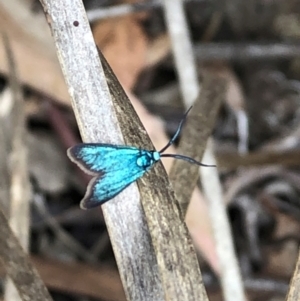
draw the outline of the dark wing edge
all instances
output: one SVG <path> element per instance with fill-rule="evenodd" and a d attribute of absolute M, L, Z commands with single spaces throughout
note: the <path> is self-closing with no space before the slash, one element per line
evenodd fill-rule
<path fill-rule="evenodd" d="M 96 176 L 100 174 L 105 172 L 104 169 L 94 170 L 92 170 L 90 166 L 82 159 L 82 155 L 79 155 L 80 151 L 86 149 L 90 147 L 95 147 L 110 148 L 115 151 L 121 150 L 121 149 L 138 151 L 138 149 L 134 147 L 132 147 L 120 145 L 104 144 L 100 143 L 80 143 L 82 144 L 78 144 L 71 147 L 67 150 L 67 155 L 71 161 L 75 163 L 81 169 L 88 174 L 94 176 Z"/>
<path fill-rule="evenodd" d="M 93 190 L 94 186 L 99 182 L 97 181 L 101 181 L 101 177 L 97 176 L 99 177 L 94 177 L 89 183 L 87 187 L 86 192 L 84 197 L 81 201 L 80 204 L 80 208 L 85 210 L 94 208 L 98 206 L 102 205 L 108 201 L 112 199 L 116 196 L 131 184 L 133 183 L 131 182 L 130 182 L 126 185 L 125 185 L 119 190 L 114 194 L 104 199 L 100 200 L 93 197 Z"/>
<path fill-rule="evenodd" d="M 93 192 L 93 188 L 96 183 L 96 182 L 100 180 L 100 177 L 94 177 L 89 183 L 87 187 L 86 192 L 83 199 L 81 200 L 80 204 L 80 208 L 85 210 L 90 209 L 101 205 L 105 202 L 103 202 L 99 200 L 94 200 L 96 199 L 92 198 Z M 108 201 L 107 199 L 106 201 Z"/>
<path fill-rule="evenodd" d="M 78 144 L 76 145 L 71 147 L 67 149 L 67 155 L 72 162 L 74 163 L 82 170 L 86 173 L 93 176 L 100 175 L 98 174 L 102 172 L 101 171 L 97 172 L 96 171 L 92 171 L 84 161 L 80 159 L 79 158 L 77 154 L 78 152 L 85 144 Z"/>

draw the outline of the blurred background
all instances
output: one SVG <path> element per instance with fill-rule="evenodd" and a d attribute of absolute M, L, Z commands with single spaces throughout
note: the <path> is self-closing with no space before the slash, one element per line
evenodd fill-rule
<path fill-rule="evenodd" d="M 209 71 L 226 77 L 229 85 L 213 129 L 214 148 L 233 235 L 234 244 L 247 294 L 249 300 L 284 300 L 297 258 L 300 236 L 300 1 L 294 0 L 185 0 L 184 6 L 201 84 L 201 75 Z M 24 232 L 20 239 L 28 248 L 33 262 L 56 301 L 85 301 L 89 300 L 120 301 L 125 298 L 101 209 L 83 211 L 78 207 L 90 178 L 76 168 L 67 158 L 65 149 L 81 141 L 65 83 L 56 56 L 54 44 L 40 3 L 34 0 L 0 0 L 0 31 L 6 35 L 0 42 L 0 201 L 4 212 L 14 220 L 22 221 Z M 141 1 L 86 0 L 84 2 L 95 40 L 125 89 L 129 93 L 139 115 L 155 145 L 163 145 L 165 140 L 156 133 L 165 132 L 169 136 L 174 134 L 184 110 L 161 0 Z M 204 197 L 200 197 L 187 214 L 186 220 L 196 248 L 205 284 L 210 300 L 223 300 L 218 277 L 219 268 L 212 231 Z M 16 166 L 21 166 L 23 186 L 22 191 L 14 190 L 19 181 L 14 178 Z M 22 111 L 15 108 L 16 99 L 22 99 Z M 17 197 L 21 194 L 21 203 L 8 201 Z M 4 268 L 0 268 L 2 283 L 5 278 Z M 9 41 L 12 51 L 7 51 L 5 40 Z"/>

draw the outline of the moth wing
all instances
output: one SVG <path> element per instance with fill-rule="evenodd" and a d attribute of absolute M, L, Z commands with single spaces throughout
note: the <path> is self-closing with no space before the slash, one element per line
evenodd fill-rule
<path fill-rule="evenodd" d="M 130 164 L 134 163 L 135 166 L 136 159 L 140 152 L 140 150 L 134 147 L 130 147 L 107 144 L 93 143 L 82 143 L 74 146 L 68 149 L 67 153 L 68 157 L 82 169 L 87 173 L 93 175 L 104 174 L 109 171 L 119 170 L 120 167 L 126 169 Z"/>
<path fill-rule="evenodd" d="M 104 174 L 91 180 L 89 184 L 85 195 L 83 199 L 80 204 L 81 208 L 88 209 L 101 205 L 107 201 L 108 201 L 117 195 L 123 190 L 143 175 L 146 171 L 145 169 L 135 164 L 131 166 L 127 166 L 126 169 L 122 167 L 122 163 L 119 168 L 113 171 L 109 170 Z"/>
<path fill-rule="evenodd" d="M 137 165 L 137 160 L 140 156 L 145 154 L 145 151 L 132 147 L 111 145 L 111 144 L 91 144 L 79 144 L 68 149 L 67 153 L 70 159 L 86 172 L 96 176 L 95 178 L 91 180 L 88 186 L 87 191 L 81 203 L 81 208 L 88 209 L 102 204 L 114 197 L 132 183 L 142 176 L 147 171 L 144 167 Z"/>

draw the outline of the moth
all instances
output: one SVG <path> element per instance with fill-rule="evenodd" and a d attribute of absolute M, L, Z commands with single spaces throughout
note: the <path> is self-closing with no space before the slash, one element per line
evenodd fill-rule
<path fill-rule="evenodd" d="M 94 176 L 88 185 L 86 193 L 80 205 L 84 209 L 89 209 L 103 204 L 113 198 L 131 184 L 141 177 L 163 157 L 169 157 L 177 159 L 181 159 L 200 166 L 212 167 L 216 166 L 203 164 L 187 156 L 176 154 L 164 154 L 164 151 L 168 149 L 174 142 L 177 138 L 181 130 L 183 124 L 191 108 L 185 114 L 178 127 L 176 132 L 169 142 L 160 151 L 152 150 L 146 150 L 131 146 L 107 144 L 101 143 L 84 143 L 76 145 L 68 149 L 67 153 L 69 158 L 87 173 Z"/>

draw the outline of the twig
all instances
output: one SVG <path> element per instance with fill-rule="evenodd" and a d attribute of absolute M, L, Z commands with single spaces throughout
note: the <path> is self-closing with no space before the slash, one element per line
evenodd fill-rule
<path fill-rule="evenodd" d="M 94 9 L 89 10 L 87 11 L 87 15 L 89 22 L 94 22 L 103 19 L 118 17 L 126 15 L 156 8 L 160 6 L 162 1 L 158 0 L 152 0 L 154 1 L 139 2 L 135 3 L 123 4 L 112 6 Z"/>
<path fill-rule="evenodd" d="M 70 93 L 74 110 L 83 141 L 90 142 L 103 142 L 119 144 L 124 144 L 113 108 L 105 77 L 99 59 L 91 31 L 82 4 L 81 0 L 73 1 L 68 0 L 60 1 L 52 1 L 42 0 L 42 4 L 52 31 L 61 65 Z M 140 196 L 136 185 L 134 184 L 102 207 L 124 288 L 128 300 L 144 300 L 147 295 L 150 300 L 163 300 L 163 295 L 161 285 L 159 281 L 158 270 L 143 212 L 140 202 Z M 151 286 L 147 285 L 148 277 L 152 274 Z M 72 24 L 77 21 L 78 27 Z"/>
<path fill-rule="evenodd" d="M 9 211 L 10 187 L 10 175 L 8 165 L 7 163 L 9 159 L 9 154 L 11 150 L 11 142 L 9 138 L 10 134 L 9 127 L 6 125 L 10 125 L 9 118 L 11 108 L 13 100 L 11 89 L 6 88 L 1 96 L 0 105 L 0 172 L 0 202 L 2 210 L 8 215 Z"/>
<path fill-rule="evenodd" d="M 81 298 L 78 296 L 83 296 L 93 298 L 93 300 L 122 301 L 126 301 L 124 292 L 118 272 L 114 267 L 109 267 L 105 265 L 94 264 L 90 265 L 84 263 L 72 261 L 73 262 L 56 260 L 48 257 L 35 256 L 31 256 L 30 260 L 37 270 L 46 285 L 53 290 L 71 294 L 72 295 L 77 296 L 77 300 L 85 300 L 85 298 Z M 5 276 L 6 272 L 1 263 L 0 268 L 0 277 L 3 278 Z"/>
<path fill-rule="evenodd" d="M 164 291 L 166 295 L 166 300 L 206 300 L 206 293 L 201 281 L 201 275 L 197 265 L 197 261 L 187 230 L 184 226 L 183 218 L 179 209 L 173 192 L 165 188 L 170 187 L 167 176 L 163 176 L 164 172 L 161 165 L 157 164 L 153 171 L 145 175 L 138 183 L 140 189 L 142 205 L 144 209 L 152 240 L 154 249 L 159 265 Z M 121 127 L 126 143 L 136 145 L 140 142 L 147 149 L 153 149 L 153 145 L 147 136 L 142 135 L 143 129 L 138 121 L 128 114 L 131 109 L 129 101 L 120 84 L 102 54 L 99 53 L 103 67 L 114 102 L 115 100 L 116 111 L 121 124 L 126 124 L 127 127 Z M 134 129 L 141 127 L 133 136 Z M 172 225 L 173 231 L 170 231 L 169 225 Z"/>
<path fill-rule="evenodd" d="M 9 276 L 14 283 L 17 289 L 22 300 L 39 301 L 53 301 L 49 294 L 45 286 L 37 272 L 30 262 L 28 257 L 22 248 L 20 244 L 8 224 L 8 222 L 3 213 L 1 209 L 0 212 L 0 259 L 6 270 Z"/>
<path fill-rule="evenodd" d="M 92 9 L 87 11 L 87 15 L 90 23 L 99 20 L 109 18 L 118 17 L 130 14 L 157 8 L 161 7 L 162 4 L 162 0 L 153 0 L 151 1 L 141 2 L 124 4 L 107 7 L 105 7 L 97 9 Z M 203 2 L 208 1 L 210 0 L 185 0 L 185 2 Z"/>
<path fill-rule="evenodd" d="M 11 176 L 10 195 L 10 210 L 9 219 L 12 229 L 15 233 L 24 249 L 28 250 L 29 232 L 29 221 L 30 189 L 30 185 L 27 164 L 27 149 L 24 142 L 25 130 L 26 127 L 25 122 L 24 107 L 21 88 L 18 77 L 12 51 L 8 38 L 3 35 L 3 40 L 9 66 L 9 79 L 10 85 L 13 95 L 13 105 L 10 117 L 12 121 L 11 141 L 12 149 L 10 156 L 10 172 Z M 5 292 L 5 299 L 10 301 L 15 300 L 20 300 L 17 292 L 12 282 L 8 281 Z"/>
<path fill-rule="evenodd" d="M 247 62 L 253 60 L 279 60 L 288 59 L 292 58 L 299 57 L 300 47 L 300 43 L 272 43 L 258 44 L 227 43 L 205 43 L 201 44 L 196 44 L 194 50 L 195 55 L 197 60 L 205 62 L 205 61 L 228 60 L 232 61 Z"/>
<path fill-rule="evenodd" d="M 171 40 L 173 54 L 175 59 L 176 69 L 179 79 L 179 83 L 185 106 L 190 107 L 200 92 L 200 87 L 198 83 L 198 78 L 196 68 L 196 61 L 193 55 L 193 50 L 188 29 L 183 6 L 183 0 L 164 0 L 164 10 L 169 33 Z"/>
<path fill-rule="evenodd" d="M 206 143 L 212 131 L 218 112 L 220 106 L 225 94 L 225 79 L 211 74 L 205 74 L 201 91 L 199 96 L 196 100 L 190 113 L 186 125 L 181 132 L 182 138 L 178 151 L 179 152 L 195 159 L 201 161 L 206 147 Z M 170 174 L 170 178 L 179 201 L 184 215 L 186 215 L 188 205 L 197 181 L 199 177 L 199 167 L 180 160 L 174 160 Z M 209 162 L 203 162 L 209 164 Z"/>
<path fill-rule="evenodd" d="M 31 260 L 35 265 L 46 284 L 55 291 L 68 292 L 73 295 L 81 295 L 93 298 L 93 300 L 122 301 L 126 300 L 121 281 L 117 271 L 113 268 L 102 266 L 98 264 L 93 266 L 78 262 L 62 262 L 57 260 L 35 256 L 31 256 Z M 86 300 L 86 298 L 76 298 L 80 300 Z"/>
<path fill-rule="evenodd" d="M 220 152 L 220 153 L 216 155 L 219 168 L 227 170 L 227 171 L 236 169 L 240 167 L 248 167 L 261 166 L 274 165 L 278 164 L 284 166 L 294 166 L 299 165 L 300 161 L 300 149 L 290 149 L 292 150 L 280 151 L 269 151 L 263 150 L 252 152 L 242 155 L 236 152 L 228 153 L 224 153 Z"/>
<path fill-rule="evenodd" d="M 55 291 L 59 291 L 73 295 L 79 295 L 93 298 L 97 300 L 122 301 L 126 300 L 121 281 L 118 273 L 115 268 L 99 265 L 99 264 L 93 266 L 78 262 L 64 262 L 49 258 L 37 256 L 31 256 L 30 260 L 34 265 L 47 286 Z M 0 265 L 0 276 L 2 279 L 5 275 L 5 269 Z M 83 274 L 84 276 L 84 282 L 83 279 Z"/>
<path fill-rule="evenodd" d="M 131 185 L 123 192 L 102 207 L 126 295 L 129 300 L 194 300 L 203 300 L 201 286 L 199 286 L 199 268 L 194 250 L 174 196 L 172 192 L 165 172 L 160 163 L 138 182 L 141 193 L 142 208 L 138 191 L 135 185 Z M 54 37 L 60 61 L 72 99 L 74 109 L 84 142 L 95 142 L 103 141 L 116 144 L 123 144 L 120 127 L 124 136 L 126 143 L 151 149 L 153 147 L 123 90 L 111 72 L 106 65 L 106 73 L 112 94 L 114 103 L 112 102 L 93 39 L 81 1 L 77 0 L 41 0 L 43 6 Z"/>
<path fill-rule="evenodd" d="M 226 301 L 233 300 L 246 300 L 244 295 L 243 286 L 238 263 L 235 253 L 229 221 L 227 215 L 222 188 L 218 174 L 206 168 L 201 167 L 200 170 L 203 190 L 205 195 L 209 202 L 210 215 L 212 223 L 215 238 L 218 257 L 220 261 L 221 271 L 221 282 L 224 296 Z M 212 146 L 208 146 L 204 155 L 203 161 L 207 161 L 214 165 L 216 162 L 211 152 Z"/>
<path fill-rule="evenodd" d="M 299 253 L 293 276 L 291 280 L 289 288 L 288 293 L 285 300 L 288 301 L 298 301 L 300 298 L 300 251 Z"/>
<path fill-rule="evenodd" d="M 227 218 L 225 205 L 222 200 L 221 185 L 218 176 L 217 170 L 212 168 L 205 168 L 206 175 L 202 178 L 202 185 L 206 187 L 206 196 L 209 200 L 209 204 L 216 243 L 221 269 L 221 280 L 223 292 L 225 300 L 243 301 L 245 298 L 242 281 L 237 260 L 235 256 L 228 218 Z M 196 63 L 193 55 L 191 42 L 189 35 L 187 24 L 184 13 L 182 0 L 164 0 L 166 18 L 173 48 L 176 65 L 185 106 L 188 107 L 192 104 L 199 92 L 200 88 L 197 79 Z M 206 152 L 211 154 L 209 160 L 203 160 L 214 164 L 215 159 L 212 154 L 212 150 L 208 145 Z M 215 203 L 211 197 L 214 191 L 221 193 L 213 196 L 218 198 Z M 208 186 L 212 178 L 216 187 Z M 218 210 L 218 216 L 214 217 L 213 210 Z M 221 250 L 220 246 L 226 244 L 227 249 Z M 203 167 L 199 170 L 203 175 Z"/>

